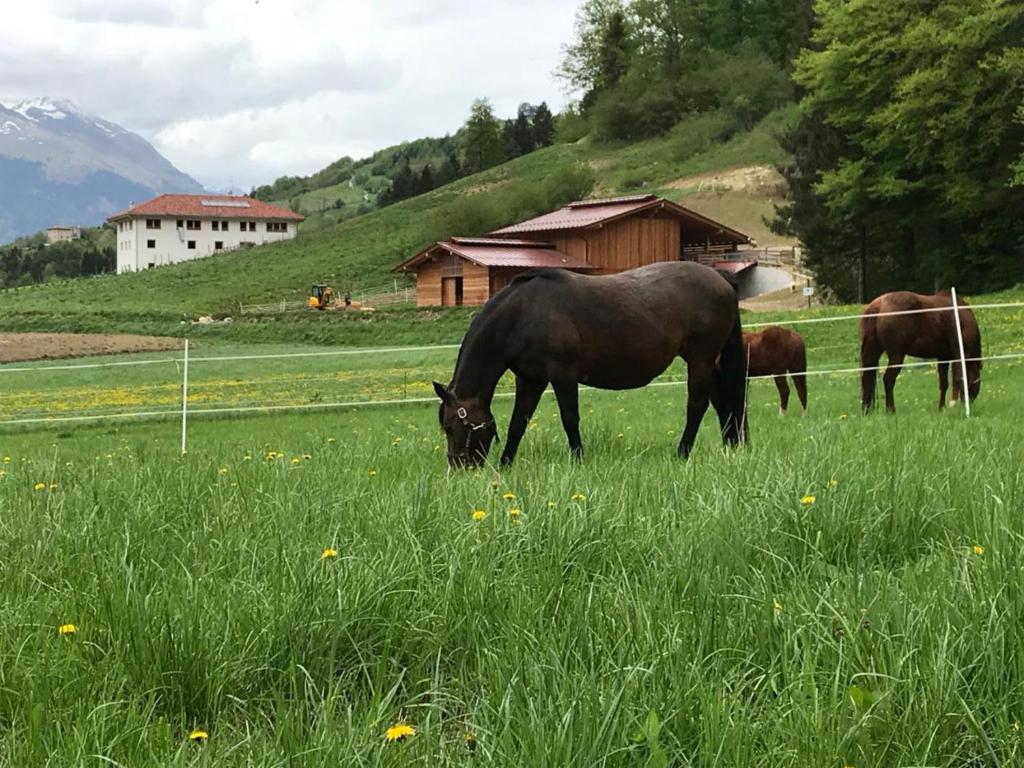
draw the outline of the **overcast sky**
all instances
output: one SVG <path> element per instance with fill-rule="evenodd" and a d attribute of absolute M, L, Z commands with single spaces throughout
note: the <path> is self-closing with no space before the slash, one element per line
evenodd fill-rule
<path fill-rule="evenodd" d="M 283 175 L 308 174 L 344 155 L 362 157 L 392 143 L 455 131 L 465 119 L 472 99 L 487 96 L 500 116 L 511 116 L 520 102 L 547 100 L 554 110 L 565 101 L 561 83 L 553 78 L 562 44 L 569 41 L 578 0 L 108 0 L 3 0 L 4 19 L 0 29 L 0 102 L 43 96 L 71 99 L 82 109 L 142 134 L 177 166 L 210 187 L 245 189 Z"/>

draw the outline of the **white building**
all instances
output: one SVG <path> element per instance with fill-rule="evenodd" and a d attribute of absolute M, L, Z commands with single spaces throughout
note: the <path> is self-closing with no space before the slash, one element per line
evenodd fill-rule
<path fill-rule="evenodd" d="M 255 246 L 295 238 L 298 224 L 304 217 L 286 209 L 245 196 L 205 195 L 172 195 L 168 193 L 110 216 L 108 220 L 117 227 L 117 272 L 128 272 L 205 257 L 220 251 Z"/>
<path fill-rule="evenodd" d="M 80 239 L 81 235 L 81 231 L 79 227 L 71 226 L 52 226 L 47 229 L 47 244 L 62 242 L 73 240 Z"/>

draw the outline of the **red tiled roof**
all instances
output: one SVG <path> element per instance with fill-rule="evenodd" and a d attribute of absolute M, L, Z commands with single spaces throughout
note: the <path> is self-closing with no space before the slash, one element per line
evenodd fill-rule
<path fill-rule="evenodd" d="M 165 194 L 113 214 L 107 220 L 111 221 L 132 216 L 175 216 L 197 218 L 236 219 L 268 219 L 282 221 L 302 221 L 306 217 L 275 205 L 246 196 L 216 195 L 189 195 Z"/>
<path fill-rule="evenodd" d="M 527 241 L 481 238 L 453 238 L 447 241 L 439 242 L 416 255 L 397 267 L 392 271 L 408 271 L 424 261 L 442 251 L 453 254 L 484 267 L 504 267 L 527 268 L 556 267 L 577 270 L 591 270 L 596 268 L 585 260 L 558 251 L 549 244 Z"/>
<path fill-rule="evenodd" d="M 652 195 L 637 196 L 575 202 L 555 211 L 496 230 L 490 234 L 497 235 L 587 229 L 647 210 L 658 209 L 687 221 L 700 230 L 709 230 L 730 242 L 745 243 L 751 241 L 747 235 L 675 203 Z"/>

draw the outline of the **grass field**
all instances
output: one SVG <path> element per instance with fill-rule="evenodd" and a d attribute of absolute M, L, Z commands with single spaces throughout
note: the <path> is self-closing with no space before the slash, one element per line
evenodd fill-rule
<path fill-rule="evenodd" d="M 180 456 L 174 420 L 0 433 L 0 724 L 0 764 L 18 765 L 829 766 L 1015 765 L 1022 752 L 1024 579 L 1021 381 L 1024 363 L 989 363 L 973 416 L 935 410 L 934 371 L 906 371 L 897 388 L 899 415 L 859 415 L 856 376 L 838 374 L 810 379 L 811 414 L 778 418 L 774 387 L 764 381 L 751 384 L 751 447 L 723 451 L 709 417 L 689 463 L 673 458 L 684 409 L 680 386 L 581 395 L 585 460 L 570 462 L 552 398 L 545 397 L 513 469 L 447 474 L 433 406 L 420 405 L 240 419 L 197 418 L 190 428 L 190 453 Z M 851 325 L 806 325 L 812 368 L 849 362 Z M 980 316 L 988 355 L 1018 349 L 1020 310 L 995 310 Z M 454 351 L 432 353 L 413 367 L 450 372 Z M 402 742 L 386 742 L 385 731 L 402 722 L 417 732 Z M 386 356 L 363 370 L 389 370 L 399 358 Z M 499 423 L 506 423 L 511 401 L 496 400 Z M 54 373 L 36 388 L 64 386 Z"/>

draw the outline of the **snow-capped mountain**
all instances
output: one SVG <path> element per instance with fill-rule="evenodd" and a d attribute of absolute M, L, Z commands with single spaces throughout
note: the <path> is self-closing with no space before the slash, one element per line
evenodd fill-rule
<path fill-rule="evenodd" d="M 84 113 L 69 101 L 40 98 L 6 106 L 0 102 L 0 243 L 58 224 L 93 225 L 100 223 L 112 212 L 160 193 L 187 193 L 204 191 L 199 183 L 176 168 L 143 138 L 111 122 Z"/>

